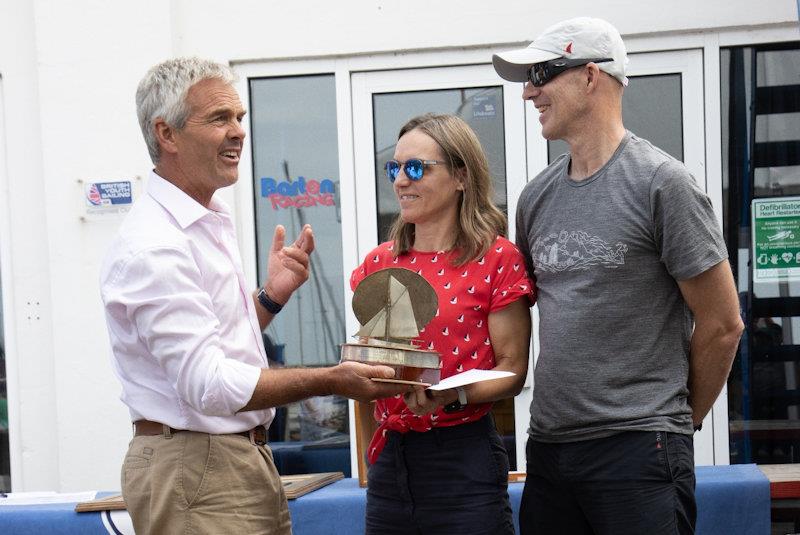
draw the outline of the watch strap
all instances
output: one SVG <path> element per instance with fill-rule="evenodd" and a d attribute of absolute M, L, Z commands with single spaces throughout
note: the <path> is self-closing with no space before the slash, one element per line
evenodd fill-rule
<path fill-rule="evenodd" d="M 265 290 L 262 286 L 259 291 L 257 295 L 257 299 L 261 306 L 269 312 L 274 315 L 278 313 L 282 310 L 283 306 L 269 298 Z"/>
<path fill-rule="evenodd" d="M 466 406 L 467 404 L 467 399 L 465 389 L 462 387 L 456 387 L 457 392 L 458 396 L 458 400 L 461 405 Z"/>
<path fill-rule="evenodd" d="M 458 398 L 454 401 L 444 406 L 443 410 L 445 413 L 449 413 L 458 412 L 464 409 L 467 403 L 467 399 L 465 389 L 462 387 L 456 387 Z"/>

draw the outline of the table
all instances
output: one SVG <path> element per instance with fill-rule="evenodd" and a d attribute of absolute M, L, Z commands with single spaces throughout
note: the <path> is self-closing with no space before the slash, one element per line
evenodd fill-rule
<path fill-rule="evenodd" d="M 759 467 L 769 480 L 771 497 L 771 516 L 773 524 L 795 533 L 800 525 L 800 464 L 774 464 L 772 465 L 760 465 Z"/>
<path fill-rule="evenodd" d="M 727 466 L 696 466 L 696 496 L 698 511 L 696 530 L 697 535 L 706 534 L 770 534 L 770 492 L 768 479 L 755 464 L 740 464 Z"/>
<path fill-rule="evenodd" d="M 753 464 L 744 465 L 696 467 L 697 485 L 696 491 L 698 508 L 697 535 L 762 535 L 770 532 L 770 490 L 768 478 Z M 359 487 L 356 479 L 347 478 L 289 502 L 295 535 L 364 534 L 365 489 Z M 21 535 L 46 533 L 55 535 L 80 534 L 133 534 L 126 511 L 95 513 L 73 513 L 74 504 L 31 506 L 0 506 L 0 534 Z M 523 483 L 510 483 L 509 491 L 516 523 Z"/>

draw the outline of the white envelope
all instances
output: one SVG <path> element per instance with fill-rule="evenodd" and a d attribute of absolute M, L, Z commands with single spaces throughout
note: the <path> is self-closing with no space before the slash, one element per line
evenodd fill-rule
<path fill-rule="evenodd" d="M 516 373 L 508 371 L 490 370 L 473 369 L 462 373 L 443 379 L 437 384 L 429 387 L 428 390 L 440 391 L 483 381 L 513 376 Z"/>

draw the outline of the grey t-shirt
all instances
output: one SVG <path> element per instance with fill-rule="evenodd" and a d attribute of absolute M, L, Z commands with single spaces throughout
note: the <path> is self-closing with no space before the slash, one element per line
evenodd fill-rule
<path fill-rule="evenodd" d="M 529 434 L 539 441 L 562 442 L 597 438 L 628 430 L 657 430 L 692 433 L 691 410 L 687 403 L 688 357 L 694 318 L 683 299 L 676 281 L 697 276 L 727 258 L 726 248 L 708 197 L 697 185 L 683 164 L 628 131 L 614 154 L 597 173 L 577 183 L 568 177 L 569 154 L 560 157 L 523 188 L 517 210 L 517 241 L 538 289 L 540 351 L 534 374 L 534 387 Z"/>

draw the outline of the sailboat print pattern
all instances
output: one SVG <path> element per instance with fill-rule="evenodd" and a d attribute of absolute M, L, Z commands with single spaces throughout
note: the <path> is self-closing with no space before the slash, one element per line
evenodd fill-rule
<path fill-rule="evenodd" d="M 585 270 L 597 265 L 607 268 L 616 268 L 625 264 L 625 255 L 628 250 L 628 245 L 618 242 L 613 247 L 600 237 L 590 235 L 583 231 L 570 231 L 562 230 L 558 234 L 552 233 L 544 237 L 538 237 L 534 243 L 532 250 L 535 267 L 545 272 L 557 272 L 581 270 Z"/>
<path fill-rule="evenodd" d="M 438 308 L 434 317 L 419 333 L 416 344 L 441 353 L 441 374 L 443 378 L 470 369 L 492 369 L 496 363 L 488 327 L 488 317 L 493 312 L 524 296 L 533 297 L 531 282 L 525 272 L 523 258 L 516 246 L 504 238 L 498 237 L 482 258 L 459 266 L 452 265 L 457 251 L 413 252 L 394 257 L 390 249 L 391 243 L 379 245 L 351 275 L 351 290 L 372 273 L 386 267 L 399 267 L 422 271 L 422 275 L 433 286 L 438 298 Z M 413 415 L 401 397 L 377 400 L 375 414 L 382 430 L 423 432 L 438 426 L 477 420 L 489 411 L 490 404 L 470 404 L 461 412 L 449 414 L 439 410 L 424 416 Z M 369 448 L 369 456 L 373 463 L 385 443 L 385 435 L 380 432 L 374 436 Z"/>

